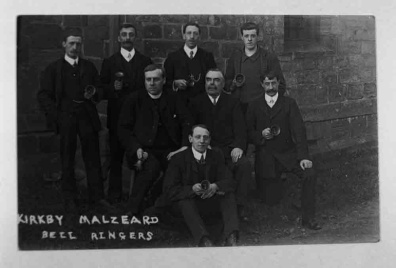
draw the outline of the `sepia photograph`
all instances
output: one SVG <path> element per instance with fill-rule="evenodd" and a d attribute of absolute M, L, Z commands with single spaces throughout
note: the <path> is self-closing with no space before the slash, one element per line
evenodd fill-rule
<path fill-rule="evenodd" d="M 20 250 L 114 249 L 255 246 L 316 244 L 375 243 L 380 242 L 376 50 L 376 17 L 368 15 L 224 15 L 220 14 L 136 15 L 48 15 L 21 15 L 16 18 L 17 37 L 17 140 L 18 246 Z"/>

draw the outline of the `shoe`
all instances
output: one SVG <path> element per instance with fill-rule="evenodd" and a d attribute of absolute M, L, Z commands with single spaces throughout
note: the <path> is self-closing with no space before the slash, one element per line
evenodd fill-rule
<path fill-rule="evenodd" d="M 213 243 L 207 236 L 203 236 L 200 241 L 198 245 L 200 247 L 213 247 L 214 245 Z"/>
<path fill-rule="evenodd" d="M 225 246 L 237 246 L 238 237 L 238 233 L 237 231 L 233 231 L 227 238 L 225 244 Z"/>
<path fill-rule="evenodd" d="M 319 223 L 312 219 L 310 220 L 303 220 L 302 222 L 302 226 L 312 230 L 318 230 L 322 229 L 322 227 Z"/>

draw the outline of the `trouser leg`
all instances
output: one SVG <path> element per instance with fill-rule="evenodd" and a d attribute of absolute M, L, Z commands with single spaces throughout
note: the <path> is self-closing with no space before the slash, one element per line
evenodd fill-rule
<path fill-rule="evenodd" d="M 87 176 L 87 180 L 89 197 L 90 201 L 97 201 L 104 198 L 103 182 L 100 155 L 99 142 L 98 133 L 93 127 L 90 123 L 90 119 L 88 115 L 89 114 L 81 113 L 78 119 L 78 132 L 80 139 L 82 154 Z"/>
<path fill-rule="evenodd" d="M 237 213 L 237 209 L 235 197 L 234 193 L 228 193 L 223 196 L 216 196 L 220 203 L 220 209 L 222 214 L 224 226 L 224 236 L 227 237 L 234 231 L 239 231 L 239 223 Z"/>
<path fill-rule="evenodd" d="M 111 160 L 110 164 L 109 187 L 108 194 L 109 198 L 120 198 L 122 195 L 122 165 L 125 151 L 122 146 L 118 139 L 116 131 L 112 130 L 109 134 Z"/>
<path fill-rule="evenodd" d="M 232 171 L 234 180 L 237 182 L 237 187 L 235 193 L 237 205 L 246 206 L 247 204 L 247 200 L 249 188 L 249 186 L 251 179 L 251 166 L 249 161 L 246 156 L 242 156 L 236 163 L 233 163 L 231 159 L 227 160 L 227 165 L 231 171 Z"/>

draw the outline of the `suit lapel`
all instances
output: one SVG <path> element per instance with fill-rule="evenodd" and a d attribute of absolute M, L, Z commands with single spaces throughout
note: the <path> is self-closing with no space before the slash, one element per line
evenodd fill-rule
<path fill-rule="evenodd" d="M 278 98 L 275 104 L 272 108 L 271 116 L 270 117 L 271 119 L 275 117 L 282 109 L 284 100 L 282 96 L 280 95 L 278 95 Z"/>
<path fill-rule="evenodd" d="M 57 98 L 56 99 L 58 103 L 62 95 L 62 83 L 63 85 L 62 76 L 62 67 L 64 59 L 62 58 L 57 62 L 56 67 L 56 84 L 55 89 Z"/>
<path fill-rule="evenodd" d="M 210 177 L 211 179 L 210 173 L 213 161 L 212 151 L 208 149 L 206 152 L 205 167 L 205 179 L 210 181 Z"/>

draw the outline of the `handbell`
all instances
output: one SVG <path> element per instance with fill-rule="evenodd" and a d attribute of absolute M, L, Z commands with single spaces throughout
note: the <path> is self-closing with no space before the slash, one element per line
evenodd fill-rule
<path fill-rule="evenodd" d="M 236 74 L 235 79 L 236 82 L 240 84 L 243 84 L 245 81 L 245 76 L 243 74 L 239 73 L 240 74 Z"/>
<path fill-rule="evenodd" d="M 208 180 L 204 180 L 201 182 L 201 186 L 202 190 L 206 190 L 205 191 L 209 189 L 210 185 L 210 182 Z"/>
<path fill-rule="evenodd" d="M 92 85 L 87 85 L 84 89 L 84 91 L 86 94 L 93 95 L 96 93 L 96 88 Z"/>
<path fill-rule="evenodd" d="M 116 72 L 115 74 L 116 80 L 122 82 L 124 77 L 124 73 L 122 72 Z"/>
<path fill-rule="evenodd" d="M 274 125 L 270 127 L 270 131 L 273 136 L 276 136 L 280 134 L 280 126 L 278 125 Z"/>

